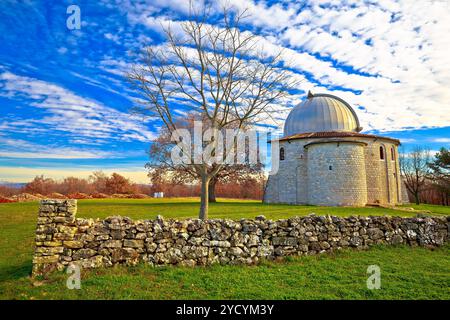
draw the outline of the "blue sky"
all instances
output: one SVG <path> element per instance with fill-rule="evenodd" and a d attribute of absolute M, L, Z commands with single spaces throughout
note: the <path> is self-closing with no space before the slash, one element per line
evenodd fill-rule
<path fill-rule="evenodd" d="M 59 178 L 69 175 L 85 176 L 95 170 L 118 171 L 139 182 L 145 182 L 146 151 L 152 138 L 156 136 L 161 125 L 158 121 L 139 118 L 130 114 L 136 96 L 123 76 L 137 60 L 137 54 L 142 47 L 161 45 L 164 41 L 161 25 L 177 25 L 187 17 L 187 0 L 155 0 L 147 1 L 0 1 L 0 180 L 23 182 L 38 174 Z M 267 55 L 284 48 L 285 58 L 291 62 L 290 70 L 303 80 L 297 93 L 285 102 L 288 109 L 301 101 L 307 91 L 332 93 L 343 98 L 355 107 L 365 132 L 385 135 L 401 139 L 406 149 L 416 145 L 424 145 L 433 150 L 450 146 L 450 23 L 450 4 L 446 1 L 283 1 L 227 0 L 237 9 L 247 8 L 250 14 L 242 27 L 258 36 Z M 77 4 L 81 11 L 81 30 L 69 30 L 66 25 L 67 6 Z M 287 112 L 280 113 L 280 126 Z M 214 5 L 212 10 L 219 10 L 219 5 Z M 218 23 L 211 18 L 210 25 Z"/>

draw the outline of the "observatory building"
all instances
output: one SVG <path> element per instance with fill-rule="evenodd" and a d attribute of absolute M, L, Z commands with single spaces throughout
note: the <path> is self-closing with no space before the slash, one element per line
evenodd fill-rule
<path fill-rule="evenodd" d="M 279 169 L 277 173 L 269 176 L 264 195 L 264 203 L 275 203 L 304 204 L 332 206 L 364 206 L 368 204 L 401 204 L 405 196 L 399 170 L 398 149 L 400 141 L 396 139 L 363 133 L 356 113 L 347 102 L 336 96 L 329 94 L 313 94 L 309 92 L 306 100 L 291 110 L 285 122 L 283 137 L 279 139 Z"/>

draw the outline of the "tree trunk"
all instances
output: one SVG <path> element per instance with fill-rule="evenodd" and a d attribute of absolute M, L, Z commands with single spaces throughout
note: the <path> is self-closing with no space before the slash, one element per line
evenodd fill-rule
<path fill-rule="evenodd" d="M 209 196 L 208 201 L 210 203 L 215 203 L 216 201 L 215 189 L 216 185 L 216 179 L 214 178 L 212 178 L 209 183 L 209 187 L 208 194 L 209 192 L 208 198 Z"/>
<path fill-rule="evenodd" d="M 207 174 L 203 174 L 202 176 L 201 185 L 201 199 L 199 215 L 199 219 L 206 220 L 208 219 L 208 215 L 209 189 L 209 184 L 210 178 Z"/>
<path fill-rule="evenodd" d="M 419 193 L 415 192 L 417 193 L 414 193 L 415 201 L 416 205 L 419 205 L 420 203 L 419 197 Z"/>

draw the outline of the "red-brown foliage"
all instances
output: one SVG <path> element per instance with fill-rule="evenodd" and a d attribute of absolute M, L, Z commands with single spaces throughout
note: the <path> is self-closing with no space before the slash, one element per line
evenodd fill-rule
<path fill-rule="evenodd" d="M 88 199 L 92 198 L 91 196 L 85 193 L 77 192 L 76 193 L 72 193 L 67 195 L 68 198 L 71 199 Z"/>
<path fill-rule="evenodd" d="M 241 183 L 217 183 L 215 188 L 217 197 L 243 199 L 249 199 L 262 200 L 264 189 L 264 181 L 257 179 L 251 179 Z M 164 192 L 164 197 L 198 197 L 200 194 L 200 185 L 190 185 L 170 184 L 166 183 L 153 186 L 153 192 Z"/>
<path fill-rule="evenodd" d="M 81 199 L 86 197 L 90 194 L 94 194 L 97 198 L 102 198 L 106 197 L 110 194 L 118 193 L 129 194 L 150 194 L 151 190 L 149 186 L 141 186 L 136 184 L 119 174 L 114 173 L 110 176 L 105 175 L 103 172 L 95 172 L 87 179 L 72 177 L 65 178 L 61 181 L 56 181 L 50 178 L 46 178 L 43 176 L 37 176 L 30 182 L 26 184 L 22 191 L 32 194 L 42 194 L 48 196 L 60 194 Z M 4 189 L 5 191 L 5 195 L 20 193 L 16 190 L 11 190 L 5 187 L 0 190 L 1 195 Z"/>
<path fill-rule="evenodd" d="M 137 188 L 135 184 L 131 182 L 130 181 L 130 180 L 116 173 L 113 173 L 111 177 L 106 180 L 106 187 L 107 193 L 132 194 L 137 192 Z"/>
<path fill-rule="evenodd" d="M 32 194 L 37 193 L 43 194 L 46 195 L 52 192 L 58 192 L 57 188 L 57 184 L 54 180 L 50 178 L 45 178 L 42 174 L 41 176 L 37 176 L 30 182 L 26 184 L 23 190 L 24 192 Z"/>
<path fill-rule="evenodd" d="M 9 203 L 16 202 L 18 201 L 14 200 L 0 196 L 0 203 Z"/>
<path fill-rule="evenodd" d="M 172 183 L 165 181 L 151 185 L 136 184 L 119 174 L 113 173 L 110 177 L 101 172 L 95 172 L 87 179 L 72 177 L 68 177 L 60 181 L 56 181 L 52 179 L 41 176 L 36 177 L 21 189 L 3 186 L 0 186 L 0 194 L 5 198 L 27 193 L 34 195 L 43 195 L 50 198 L 69 198 L 78 199 L 115 197 L 120 198 L 144 198 L 148 196 L 153 196 L 154 192 L 164 192 L 164 197 L 198 197 L 200 194 L 200 185 L 191 183 L 187 184 Z M 218 182 L 215 187 L 217 197 L 255 199 L 262 199 L 263 191 L 263 179 L 257 179 L 248 178 L 238 181 L 230 181 L 226 183 Z"/>
<path fill-rule="evenodd" d="M 221 197 L 230 198 L 247 199 L 251 199 L 260 200 L 263 198 L 264 188 L 264 180 L 251 179 L 239 184 L 234 183 L 220 184 L 220 183 L 216 185 L 216 196 Z"/>
<path fill-rule="evenodd" d="M 450 205 L 450 198 L 448 194 L 444 191 L 440 189 L 435 185 L 430 182 L 426 182 L 426 183 L 423 190 L 420 194 L 420 202 L 423 203 L 429 204 L 442 205 L 446 206 Z M 414 198 L 412 194 L 409 192 L 408 193 L 409 200 L 412 204 L 414 202 Z"/>
<path fill-rule="evenodd" d="M 104 193 L 96 192 L 90 195 L 92 196 L 90 197 L 95 198 L 99 198 L 97 199 L 103 198 L 107 198 L 110 196 Z"/>
<path fill-rule="evenodd" d="M 57 199 L 64 199 L 68 198 L 64 195 L 56 192 L 54 192 L 46 196 L 50 197 L 48 198 Z"/>
<path fill-rule="evenodd" d="M 6 197 L 10 197 L 10 196 L 18 194 L 21 192 L 21 188 L 13 187 L 4 185 L 0 185 L 0 195 L 2 195 Z"/>

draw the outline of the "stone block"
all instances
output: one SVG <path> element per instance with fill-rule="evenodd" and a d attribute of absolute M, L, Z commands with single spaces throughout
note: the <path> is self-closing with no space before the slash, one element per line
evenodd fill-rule
<path fill-rule="evenodd" d="M 298 239 L 291 237 L 273 237 L 272 241 L 274 246 L 296 246 L 298 242 Z"/>
<path fill-rule="evenodd" d="M 64 241 L 63 243 L 64 247 L 73 249 L 77 249 L 82 248 L 84 244 L 83 241 Z"/>
<path fill-rule="evenodd" d="M 33 259 L 33 264 L 42 264 L 57 263 L 59 260 L 59 256 L 57 255 L 52 255 L 50 256 L 35 256 Z"/>
<path fill-rule="evenodd" d="M 118 248 L 122 247 L 122 240 L 108 240 L 104 242 L 103 241 L 102 247 L 111 248 Z"/>
<path fill-rule="evenodd" d="M 144 241 L 142 240 L 132 240 L 126 239 L 123 241 L 123 245 L 124 247 L 139 248 L 143 248 L 144 246 Z"/>

